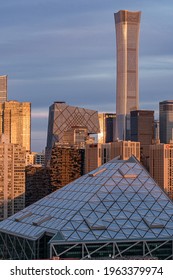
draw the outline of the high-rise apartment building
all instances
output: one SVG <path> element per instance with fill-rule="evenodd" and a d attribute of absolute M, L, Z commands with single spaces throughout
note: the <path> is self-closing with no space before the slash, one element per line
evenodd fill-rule
<path fill-rule="evenodd" d="M 50 161 L 51 153 L 52 148 L 56 142 L 63 143 L 64 139 L 64 133 L 65 133 L 70 130 L 74 127 L 83 128 L 84 126 L 87 130 L 89 135 L 90 134 L 97 134 L 99 131 L 99 127 L 98 112 L 93 110 L 71 106 L 70 106 L 64 102 L 53 102 L 55 103 L 51 105 L 49 109 L 49 113 L 48 128 L 47 136 L 46 159 L 46 165 L 49 165 Z"/>
<path fill-rule="evenodd" d="M 130 111 L 134 110 L 138 110 L 139 98 L 138 72 L 138 60 L 139 38 L 139 33 L 141 12 L 133 12 L 125 10 L 121 10 L 114 14 L 115 19 L 116 33 L 117 67 L 116 95 L 116 116 L 117 114 L 116 123 L 116 133 L 115 138 L 121 140 L 130 140 Z"/>
<path fill-rule="evenodd" d="M 170 140 L 173 140 L 173 100 L 167 100 L 159 103 L 159 113 L 160 131 L 160 142 L 163 143 L 170 143 Z"/>
<path fill-rule="evenodd" d="M 17 144 L 8 143 L 8 138 L 2 135 L 0 143 L 0 221 L 8 217 L 21 210 L 25 207 L 25 148 L 24 148 Z"/>
<path fill-rule="evenodd" d="M 5 76 L 0 76 L 0 103 L 6 102 L 7 100 L 7 75 L 3 75 Z"/>
<path fill-rule="evenodd" d="M 29 102 L 7 101 L 8 102 L 0 103 L 0 135 L 4 134 L 4 135 L 8 137 L 10 143 L 16 144 L 20 145 L 26 149 L 26 151 L 30 151 L 31 147 L 31 105 Z"/>
<path fill-rule="evenodd" d="M 151 175 L 155 180 L 158 184 L 161 187 L 167 192 L 169 196 L 173 199 L 173 144 L 166 144 L 160 143 L 162 144 L 151 145 L 150 147 L 149 162 L 149 171 Z"/>
<path fill-rule="evenodd" d="M 98 132 L 98 142 L 104 144 L 102 143 L 106 143 L 113 142 L 114 138 L 114 135 L 115 131 L 114 131 L 116 124 L 116 114 L 114 113 L 99 113 L 98 116 L 99 116 L 100 132 L 99 134 Z"/>

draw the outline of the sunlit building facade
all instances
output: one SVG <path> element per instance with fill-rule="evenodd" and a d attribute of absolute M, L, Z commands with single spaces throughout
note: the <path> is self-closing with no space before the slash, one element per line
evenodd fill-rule
<path fill-rule="evenodd" d="M 117 114 L 116 123 L 116 133 L 115 138 L 121 140 L 130 140 L 130 111 L 138 109 L 139 103 L 138 66 L 139 39 L 139 33 L 141 12 L 133 12 L 125 10 L 121 10 L 114 14 L 115 19 L 116 35 L 116 43 L 117 65 L 116 93 L 116 116 Z"/>
<path fill-rule="evenodd" d="M 149 161 L 149 171 L 152 177 L 155 179 L 159 186 L 163 188 L 169 196 L 173 199 L 173 144 L 166 144 L 160 143 L 162 144 L 152 145 L 150 146 Z"/>
<path fill-rule="evenodd" d="M 8 79 L 7 75 L 2 75 L 4 76 L 0 76 L 0 103 L 6 102 L 7 100 L 7 77 Z"/>
<path fill-rule="evenodd" d="M 8 102 L 0 103 L 0 135 L 4 134 L 4 135 L 8 137 L 10 143 L 16 144 L 20 145 L 26 149 L 26 151 L 30 151 L 31 147 L 31 103 L 29 102 L 7 101 Z"/>
<path fill-rule="evenodd" d="M 114 141 L 114 137 L 116 124 L 116 114 L 114 113 L 99 113 L 98 115 L 99 117 L 100 133 L 98 133 L 98 142 L 104 144 L 102 143 L 106 143 L 113 142 Z"/>

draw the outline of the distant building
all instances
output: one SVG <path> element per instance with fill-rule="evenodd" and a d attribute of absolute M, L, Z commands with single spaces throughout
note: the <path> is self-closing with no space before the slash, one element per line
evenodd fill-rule
<path fill-rule="evenodd" d="M 99 131 L 99 127 L 98 112 L 93 110 L 71 106 L 70 106 L 64 102 L 53 102 L 55 103 L 50 106 L 49 111 L 48 129 L 47 136 L 46 159 L 46 165 L 49 165 L 51 156 L 51 152 L 52 148 L 56 142 L 62 143 L 63 141 L 64 133 L 65 133 L 70 130 L 74 127 L 79 127 L 83 128 L 83 127 L 87 128 L 89 136 L 91 134 L 97 134 Z"/>
<path fill-rule="evenodd" d="M 144 166 L 148 169 L 148 165 L 149 149 L 150 145 L 154 143 L 155 142 L 154 129 L 154 111 L 148 110 L 134 110 L 136 111 L 131 111 L 130 115 L 131 127 L 131 141 L 133 141 L 140 142 L 141 152 L 141 161 Z"/>
<path fill-rule="evenodd" d="M 25 207 L 25 148 L 24 148 L 17 144 L 13 144 L 8 142 L 8 138 L 3 135 L 2 134 L 0 144 L 0 221 L 8 217 L 21 210 Z"/>
<path fill-rule="evenodd" d="M 116 114 L 112 113 L 99 113 L 98 116 L 99 116 L 100 132 L 99 134 L 98 132 L 98 142 L 104 144 L 102 143 L 106 143 L 113 142 L 114 138 L 115 129 L 116 123 Z"/>
<path fill-rule="evenodd" d="M 52 191 L 56 190 L 63 187 L 64 186 L 74 180 L 78 178 L 84 174 L 84 162 L 85 150 L 76 145 L 67 145 L 58 143 L 52 148 L 52 152 L 50 164 L 50 169 L 51 187 Z"/>
<path fill-rule="evenodd" d="M 8 79 L 7 75 L 3 75 L 5 76 L 0 76 L 0 103 L 6 102 L 7 100 L 7 77 Z"/>
<path fill-rule="evenodd" d="M 51 193 L 51 190 L 50 173 L 49 169 L 45 168 L 40 165 L 30 165 L 26 167 L 26 182 L 25 199 L 25 203 L 26 207 L 42 198 Z"/>
<path fill-rule="evenodd" d="M 86 145 L 85 152 L 85 173 L 87 173 L 102 165 L 103 164 L 116 157 L 118 157 L 123 160 L 128 160 L 132 155 L 136 157 L 139 161 L 140 159 L 140 143 L 138 142 L 124 141 L 116 141 L 116 142 L 101 144 L 100 143 L 96 144 L 90 144 Z"/>
<path fill-rule="evenodd" d="M 152 145 L 150 146 L 149 163 L 149 171 L 152 177 L 153 177 L 160 187 L 162 187 L 173 200 L 173 144 L 166 144 L 160 143 L 162 144 Z"/>
<path fill-rule="evenodd" d="M 154 140 L 155 144 L 159 144 L 160 142 L 160 125 L 159 120 L 155 120 L 154 123 L 154 138 L 155 142 Z"/>
<path fill-rule="evenodd" d="M 170 143 L 170 140 L 173 140 L 173 100 L 167 100 L 159 103 L 159 113 L 160 131 L 160 142 L 163 143 Z"/>
<path fill-rule="evenodd" d="M 75 127 L 72 127 L 68 130 L 64 132 L 62 143 L 72 145 L 81 145 L 79 146 L 84 147 L 86 142 L 88 138 L 88 129 L 85 127 L 77 126 L 73 126 Z"/>
<path fill-rule="evenodd" d="M 35 153 L 35 162 L 36 166 L 37 164 L 43 166 L 44 168 L 45 164 L 45 153 L 43 152 L 38 152 L 40 153 Z"/>
<path fill-rule="evenodd" d="M 139 105 L 138 64 L 139 40 L 139 33 L 141 12 L 133 12 L 125 10 L 121 10 L 114 14 L 115 19 L 116 35 L 117 72 L 116 99 L 116 136 L 115 140 L 130 140 L 130 111 L 134 110 L 138 110 Z"/>
<path fill-rule="evenodd" d="M 9 138 L 9 142 L 14 144 L 18 144 L 22 146 L 27 150 L 25 151 L 30 151 L 31 147 L 31 105 L 29 102 L 7 101 L 8 102 L 0 103 L 0 137 L 3 133 L 4 134 Z"/>

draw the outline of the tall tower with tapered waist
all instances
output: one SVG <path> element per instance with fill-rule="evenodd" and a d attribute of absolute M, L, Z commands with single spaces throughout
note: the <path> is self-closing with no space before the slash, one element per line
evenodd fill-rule
<path fill-rule="evenodd" d="M 139 33 L 141 12 L 133 12 L 125 10 L 121 10 L 114 14 L 116 31 L 116 38 L 117 60 L 117 70 L 116 93 L 116 116 L 117 114 L 116 123 L 116 133 L 115 138 L 122 140 L 130 140 L 130 111 L 138 110 L 139 98 L 139 93 L 138 70 L 138 62 L 139 40 Z"/>

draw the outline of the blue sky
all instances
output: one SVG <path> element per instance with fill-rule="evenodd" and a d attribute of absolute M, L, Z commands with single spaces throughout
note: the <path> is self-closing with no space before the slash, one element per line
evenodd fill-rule
<path fill-rule="evenodd" d="M 140 109 L 154 109 L 158 117 L 158 102 L 168 99 L 173 99 L 173 37 L 172 33 L 173 27 L 173 0 L 159 0 L 155 1 L 143 0 L 62 0 L 8 0 L 1 1 L 0 18 L 0 75 L 8 74 L 8 96 L 10 100 L 27 101 L 32 102 L 32 151 L 40 151 L 46 146 L 48 108 L 55 101 L 65 101 L 69 104 L 107 112 L 115 112 L 116 56 L 116 45 L 114 21 L 114 13 L 121 9 L 125 9 L 133 11 L 140 10 L 142 13 L 141 17 L 140 40 L 139 69 Z"/>

